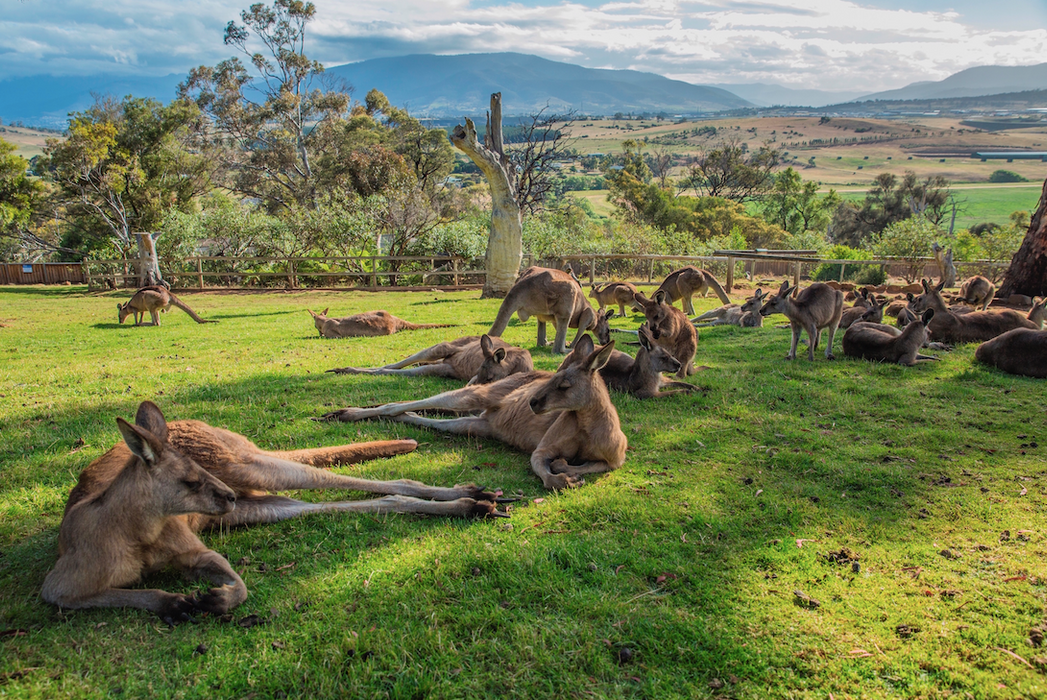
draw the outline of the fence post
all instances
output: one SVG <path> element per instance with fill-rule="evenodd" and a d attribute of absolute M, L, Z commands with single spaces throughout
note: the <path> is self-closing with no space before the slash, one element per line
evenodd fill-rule
<path fill-rule="evenodd" d="M 590 267 L 589 282 L 590 286 L 593 286 L 595 281 L 595 269 L 596 259 L 594 255 L 590 260 Z"/>
<path fill-rule="evenodd" d="M 844 279 L 844 275 L 846 264 L 841 264 L 840 268 L 839 283 L 843 283 Z"/>
<path fill-rule="evenodd" d="M 734 257 L 728 256 L 727 261 L 726 288 L 726 292 L 729 293 L 732 291 L 734 284 L 735 262 Z"/>
<path fill-rule="evenodd" d="M 793 286 L 798 287 L 800 279 L 801 263 L 799 262 L 793 262 Z"/>
<path fill-rule="evenodd" d="M 88 263 L 87 258 L 83 258 L 81 264 L 82 274 L 85 279 L 89 292 L 91 287 L 90 267 Z"/>
<path fill-rule="evenodd" d="M 453 282 L 455 287 L 459 287 L 458 258 L 452 258 Z"/>
<path fill-rule="evenodd" d="M 648 283 L 651 283 L 653 279 L 653 275 L 654 259 L 649 257 L 648 262 Z"/>
<path fill-rule="evenodd" d="M 374 289 L 378 287 L 377 278 L 377 260 L 376 256 L 371 256 L 372 264 L 372 268 L 371 285 Z"/>
<path fill-rule="evenodd" d="M 196 262 L 197 274 L 198 286 L 201 291 L 204 287 L 202 268 L 202 259 L 200 256 L 196 256 Z"/>

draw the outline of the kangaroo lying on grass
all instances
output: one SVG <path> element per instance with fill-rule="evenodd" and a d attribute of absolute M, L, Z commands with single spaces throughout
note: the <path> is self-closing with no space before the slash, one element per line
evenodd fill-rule
<path fill-rule="evenodd" d="M 921 280 L 925 291 L 913 300 L 912 307 L 917 313 L 931 308 L 936 312 L 929 325 L 931 339 L 947 343 L 956 344 L 976 342 L 984 342 L 1015 328 L 1024 328 L 1039 330 L 1044 324 L 1046 298 L 1034 305 L 1026 317 L 1012 310 L 1005 310 L 997 313 L 985 311 L 975 311 L 960 315 L 949 312 L 941 294 L 942 284 L 934 288 L 927 279 Z"/>
<path fill-rule="evenodd" d="M 960 294 L 964 302 L 976 308 L 981 304 L 981 310 L 985 311 L 994 298 L 996 289 L 994 284 L 988 279 L 983 276 L 977 275 L 965 280 L 960 287 Z"/>
<path fill-rule="evenodd" d="M 658 289 L 652 299 L 648 299 L 641 293 L 635 293 L 634 298 L 643 308 L 650 334 L 655 344 L 666 349 L 682 365 L 676 375 L 681 380 L 696 372 L 693 362 L 696 352 L 698 336 L 697 330 L 684 313 L 672 305 L 666 292 Z"/>
<path fill-rule="evenodd" d="M 870 297 L 866 302 L 865 306 L 854 306 L 844 309 L 842 313 L 839 328 L 846 329 L 859 321 L 864 322 L 879 323 L 883 320 L 884 308 L 886 301 L 880 302 L 874 297 Z"/>
<path fill-rule="evenodd" d="M 829 332 L 825 355 L 827 359 L 835 359 L 832 351 L 833 339 L 843 313 L 843 296 L 841 292 L 833 289 L 824 283 L 815 283 L 798 293 L 796 287 L 789 288 L 789 281 L 785 281 L 777 294 L 770 297 L 760 311 L 761 315 L 765 317 L 777 313 L 783 313 L 789 319 L 792 333 L 791 347 L 786 359 L 795 360 L 797 347 L 802 330 L 806 330 L 809 338 L 808 359 L 812 362 L 820 337 L 821 329 L 828 328 Z"/>
<path fill-rule="evenodd" d="M 600 312 L 608 306 L 618 305 L 620 316 L 626 316 L 626 307 L 637 308 L 632 297 L 638 291 L 633 284 L 626 282 L 610 282 L 600 288 L 596 285 L 592 285 L 588 297 L 597 301 Z"/>
<path fill-rule="evenodd" d="M 194 420 L 167 422 L 157 405 L 147 401 L 139 405 L 134 426 L 119 418 L 117 423 L 124 440 L 85 468 L 69 497 L 59 534 L 59 559 L 43 583 L 43 600 L 65 608 L 130 607 L 150 610 L 171 623 L 186 619 L 193 610 L 223 614 L 247 598 L 246 585 L 222 556 L 206 547 L 195 534 L 202 529 L 274 522 L 309 513 L 337 511 L 365 513 L 411 512 L 438 515 L 497 515 L 494 495 L 470 484 L 440 489 L 409 480 L 373 481 L 335 474 L 309 465 L 336 465 L 412 452 L 417 447 L 414 440 L 381 441 L 284 452 L 265 452 L 241 435 Z M 144 577 L 169 565 L 192 577 L 208 580 L 214 587 L 199 598 L 157 590 L 126 589 Z M 365 501 L 309 503 L 274 495 L 270 491 L 331 488 L 387 494 L 384 498 Z"/>
<path fill-rule="evenodd" d="M 747 328 L 762 327 L 763 319 L 759 312 L 765 298 L 765 294 L 759 287 L 752 297 L 741 305 L 731 304 L 706 312 L 696 318 L 692 319 L 692 323 L 699 328 L 723 325 L 732 325 Z"/>
<path fill-rule="evenodd" d="M 628 393 L 642 399 L 693 391 L 698 387 L 687 383 L 671 381 L 662 376 L 662 372 L 679 372 L 680 363 L 665 349 L 654 344 L 645 323 L 641 325 L 638 332 L 640 348 L 635 359 L 626 353 L 615 350 L 607 363 L 600 370 L 600 375 L 609 389 Z M 572 351 L 561 364 L 559 370 L 579 361 L 594 351 L 593 340 L 586 334 L 579 339 Z M 672 391 L 661 391 L 669 387 Z"/>
<path fill-rule="evenodd" d="M 468 336 L 434 345 L 393 364 L 375 368 L 345 367 L 326 371 L 338 374 L 360 374 L 416 376 L 438 376 L 467 381 L 469 385 L 490 383 L 516 373 L 534 371 L 531 354 L 525 349 L 515 347 L 498 338 L 484 336 Z"/>
<path fill-rule="evenodd" d="M 1039 378 L 1047 378 L 1047 331 L 1022 328 L 1017 328 L 1002 334 L 993 339 L 983 343 L 976 350 L 975 357 L 978 361 L 998 368 L 1003 371 L 1013 374 Z"/>
<path fill-rule="evenodd" d="M 172 305 L 182 309 L 197 323 L 217 323 L 217 320 L 206 320 L 200 317 L 187 305 L 167 289 L 161 286 L 148 286 L 140 289 L 124 304 L 118 304 L 118 318 L 121 325 L 129 315 L 134 314 L 135 326 L 140 326 L 147 312 L 151 315 L 152 325 L 160 326 L 159 312 L 166 312 Z"/>
<path fill-rule="evenodd" d="M 411 330 L 452 327 L 452 324 L 414 324 L 394 316 L 383 310 L 366 312 L 342 318 L 329 318 L 326 313 L 330 310 L 326 308 L 318 314 L 308 309 L 314 320 L 314 325 L 322 338 L 367 337 L 391 335 L 402 330 Z"/>
<path fill-rule="evenodd" d="M 572 273 L 548 268 L 530 267 L 524 271 L 503 300 L 496 318 L 488 334 L 500 338 L 514 312 L 525 323 L 532 315 L 538 319 L 537 345 L 543 348 L 546 344 L 546 323 L 553 322 L 555 330 L 553 353 L 567 354 L 566 337 L 568 328 L 578 328 L 575 341 L 586 331 L 595 325 L 596 315 L 583 293 L 580 285 Z"/>
<path fill-rule="evenodd" d="M 627 440 L 620 427 L 618 416 L 599 371 L 609 360 L 614 350 L 613 341 L 554 373 L 538 371 L 513 375 L 497 382 L 450 391 L 417 401 L 393 403 L 371 408 L 346 408 L 326 414 L 323 419 L 349 422 L 378 417 L 388 417 L 398 421 L 463 435 L 495 438 L 531 455 L 531 467 L 546 488 L 558 490 L 583 484 L 585 475 L 617 469 L 624 463 Z M 434 409 L 462 412 L 482 411 L 480 415 L 446 419 L 435 419 L 419 416 L 414 411 Z"/>
<path fill-rule="evenodd" d="M 690 265 L 670 273 L 661 284 L 655 293 L 662 292 L 667 293 L 670 304 L 682 298 L 684 311 L 690 316 L 695 315 L 692 298 L 694 294 L 699 294 L 703 297 L 707 296 L 709 289 L 713 290 L 724 305 L 730 305 L 731 301 L 722 287 L 712 274 L 705 270 Z"/>
<path fill-rule="evenodd" d="M 906 326 L 903 331 L 877 322 L 857 322 L 850 326 L 843 336 L 842 345 L 844 354 L 853 357 L 912 366 L 918 361 L 938 360 L 938 358 L 918 353 L 927 339 L 927 325 L 935 314 L 934 310 L 926 310 L 920 318 Z"/>

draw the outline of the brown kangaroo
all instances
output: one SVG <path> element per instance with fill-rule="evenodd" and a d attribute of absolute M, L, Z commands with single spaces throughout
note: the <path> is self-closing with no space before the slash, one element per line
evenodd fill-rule
<path fill-rule="evenodd" d="M 152 325 L 160 326 L 159 312 L 166 312 L 172 305 L 182 309 L 197 323 L 217 323 L 217 320 L 206 320 L 197 315 L 193 310 L 163 286 L 148 286 L 137 290 L 130 300 L 123 304 L 118 304 L 118 318 L 121 325 L 129 315 L 134 314 L 135 326 L 140 326 L 146 312 L 151 314 Z"/>
<path fill-rule="evenodd" d="M 935 356 L 921 355 L 919 351 L 927 340 L 927 326 L 935 312 L 929 309 L 923 313 L 922 317 L 906 326 L 903 331 L 875 322 L 857 322 L 850 326 L 844 334 L 842 344 L 844 354 L 853 357 L 912 366 L 918 361 L 938 360 Z"/>
<path fill-rule="evenodd" d="M 839 326 L 843 330 L 860 321 L 865 322 L 880 323 L 883 318 L 885 302 L 879 302 L 874 296 L 867 299 L 865 307 L 856 305 L 843 309 Z"/>
<path fill-rule="evenodd" d="M 655 292 L 664 291 L 668 296 L 670 304 L 678 300 L 682 300 L 684 310 L 689 316 L 696 314 L 691 297 L 695 294 L 699 294 L 705 297 L 711 288 L 725 306 L 732 303 L 722 287 L 712 274 L 705 270 L 692 266 L 687 266 L 669 274 Z"/>
<path fill-rule="evenodd" d="M 366 312 L 342 318 L 329 318 L 326 313 L 330 310 L 326 308 L 318 314 L 308 309 L 314 320 L 314 325 L 322 338 L 367 337 L 391 335 L 402 330 L 411 330 L 452 327 L 452 324 L 414 324 L 394 316 L 383 310 Z"/>
<path fill-rule="evenodd" d="M 491 384 L 467 387 L 417 401 L 393 403 L 371 408 L 346 408 L 325 414 L 325 420 L 354 421 L 377 417 L 389 417 L 398 421 L 463 435 L 495 438 L 531 455 L 531 467 L 546 488 L 557 490 L 581 485 L 585 475 L 615 470 L 624 463 L 627 440 L 620 427 L 618 416 L 599 371 L 611 357 L 615 347 L 613 341 L 576 362 L 553 373 L 539 371 L 515 375 Z M 420 416 L 414 411 L 435 409 L 465 412 L 482 411 L 481 415 L 447 419 L 433 419 Z"/>
<path fill-rule="evenodd" d="M 520 320 L 526 322 L 532 315 L 538 319 L 537 345 L 543 348 L 546 344 L 546 323 L 553 322 L 555 330 L 553 353 L 567 354 L 566 337 L 568 328 L 578 328 L 575 341 L 586 331 L 594 327 L 596 315 L 572 274 L 559 270 L 537 267 L 529 267 L 524 271 L 503 300 L 496 318 L 488 334 L 497 337 L 502 335 L 513 313 L 517 313 Z"/>
<path fill-rule="evenodd" d="M 664 348 L 654 345 L 645 322 L 638 331 L 640 349 L 634 358 L 623 352 L 615 350 L 606 365 L 600 369 L 600 374 L 609 389 L 629 393 L 641 399 L 663 396 L 696 390 L 695 386 L 687 383 L 668 380 L 662 376 L 662 372 L 678 372 L 681 364 Z M 563 369 L 570 364 L 578 362 L 594 350 L 593 340 L 585 333 L 572 351 L 562 362 L 559 369 Z M 660 391 L 669 387 L 672 391 Z"/>
<path fill-rule="evenodd" d="M 1047 331 L 1019 328 L 1009 331 L 979 345 L 975 353 L 976 360 L 1012 374 L 1041 378 L 1047 378 Z"/>
<path fill-rule="evenodd" d="M 634 284 L 626 282 L 609 282 L 600 289 L 596 284 L 592 285 L 588 297 L 597 301 L 600 312 L 608 306 L 618 305 L 620 316 L 626 316 L 625 307 L 636 308 L 633 297 L 637 290 Z"/>
<path fill-rule="evenodd" d="M 240 604 L 248 596 L 245 584 L 222 556 L 204 546 L 195 533 L 205 528 L 274 522 L 309 513 L 335 511 L 384 513 L 412 512 L 442 515 L 496 515 L 494 495 L 470 484 L 440 489 L 412 481 L 372 481 L 335 474 L 310 465 L 344 464 L 414 451 L 415 440 L 382 441 L 285 452 L 264 452 L 243 436 L 193 420 L 166 422 L 158 406 L 148 401 L 139 405 L 134 426 L 119 418 L 117 423 L 124 440 L 84 469 L 69 497 L 59 534 L 59 559 L 45 579 L 41 596 L 48 602 L 65 608 L 132 607 L 150 610 L 173 623 L 185 618 L 193 610 L 222 614 Z M 207 579 L 215 586 L 199 598 L 157 590 L 127 590 L 144 576 L 170 565 L 192 577 Z M 384 498 L 353 502 L 304 502 L 268 493 L 276 490 L 332 488 L 387 494 Z"/>
<path fill-rule="evenodd" d="M 843 311 L 843 294 L 823 283 L 815 283 L 798 293 L 796 286 L 790 289 L 789 282 L 785 281 L 777 294 L 770 297 L 760 311 L 764 317 L 777 313 L 783 313 L 790 322 L 792 337 L 790 349 L 786 359 L 795 360 L 797 347 L 802 330 L 806 330 L 809 338 L 808 357 L 812 361 L 820 338 L 821 329 L 828 328 L 829 332 L 825 355 L 827 359 L 835 359 L 832 350 L 834 336 L 841 319 Z"/>
<path fill-rule="evenodd" d="M 995 296 L 996 289 L 994 284 L 984 276 L 976 275 L 965 280 L 960 287 L 960 295 L 964 302 L 976 308 L 981 304 L 981 310 L 985 311 Z"/>
<path fill-rule="evenodd" d="M 534 370 L 531 355 L 527 350 L 513 346 L 500 339 L 484 336 L 468 336 L 431 346 L 400 361 L 382 367 L 370 368 L 343 367 L 326 371 L 337 374 L 356 374 L 448 377 L 474 384 L 486 384 L 519 372 L 529 372 Z"/>
<path fill-rule="evenodd" d="M 731 304 L 709 311 L 691 320 L 699 328 L 723 325 L 732 325 L 747 328 L 762 327 L 763 319 L 759 312 L 765 298 L 762 289 L 758 288 L 753 295 L 741 305 Z"/>
<path fill-rule="evenodd" d="M 668 295 L 664 290 L 657 290 L 652 300 L 648 299 L 641 293 L 636 293 L 633 298 L 643 307 L 649 331 L 654 343 L 664 348 L 682 364 L 675 376 L 681 380 L 697 372 L 693 364 L 697 347 L 698 331 L 683 312 L 671 305 Z"/>
<path fill-rule="evenodd" d="M 1037 330 L 1042 327 L 1045 313 L 1043 301 L 1035 305 L 1026 317 L 1012 310 L 1005 310 L 998 313 L 983 311 L 975 311 L 960 315 L 950 313 L 941 294 L 942 284 L 933 287 L 927 279 L 921 280 L 925 291 L 913 300 L 913 309 L 918 313 L 930 308 L 936 312 L 929 325 L 930 337 L 934 340 L 947 343 L 958 344 L 976 342 L 984 342 L 1015 328 L 1026 328 Z"/>

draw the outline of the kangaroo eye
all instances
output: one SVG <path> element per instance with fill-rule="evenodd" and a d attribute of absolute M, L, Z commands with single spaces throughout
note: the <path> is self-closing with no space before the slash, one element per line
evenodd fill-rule
<path fill-rule="evenodd" d="M 195 492 L 200 490 L 203 486 L 203 482 L 198 480 L 184 480 L 183 483 L 190 490 Z"/>
<path fill-rule="evenodd" d="M 564 390 L 571 388 L 572 384 L 568 381 L 560 382 L 559 389 Z"/>

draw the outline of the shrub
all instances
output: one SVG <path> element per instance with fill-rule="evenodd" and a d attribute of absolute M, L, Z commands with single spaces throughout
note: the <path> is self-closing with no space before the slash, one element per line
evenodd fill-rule
<path fill-rule="evenodd" d="M 841 267 L 844 267 L 843 274 L 844 279 L 851 279 L 861 271 L 864 266 L 856 265 L 847 265 L 824 263 L 816 268 L 813 274 L 813 279 L 819 281 L 840 280 Z M 872 256 L 869 251 L 854 248 L 844 245 L 835 245 L 823 254 L 826 258 L 840 260 L 870 260 Z"/>
<path fill-rule="evenodd" d="M 989 177 L 989 181 L 995 183 L 1028 182 L 1028 179 L 1013 171 L 1001 169 L 997 169 Z"/>
<path fill-rule="evenodd" d="M 918 279 L 924 266 L 924 259 L 932 256 L 932 244 L 936 241 L 945 246 L 949 245 L 945 234 L 932 223 L 921 217 L 914 216 L 892 223 L 882 231 L 872 237 L 871 248 L 876 257 L 897 257 L 907 264 L 905 275 L 906 280 L 911 283 Z"/>
<path fill-rule="evenodd" d="M 882 266 L 874 265 L 868 265 L 862 267 L 853 279 L 857 284 L 877 286 L 886 283 L 887 276 Z"/>

